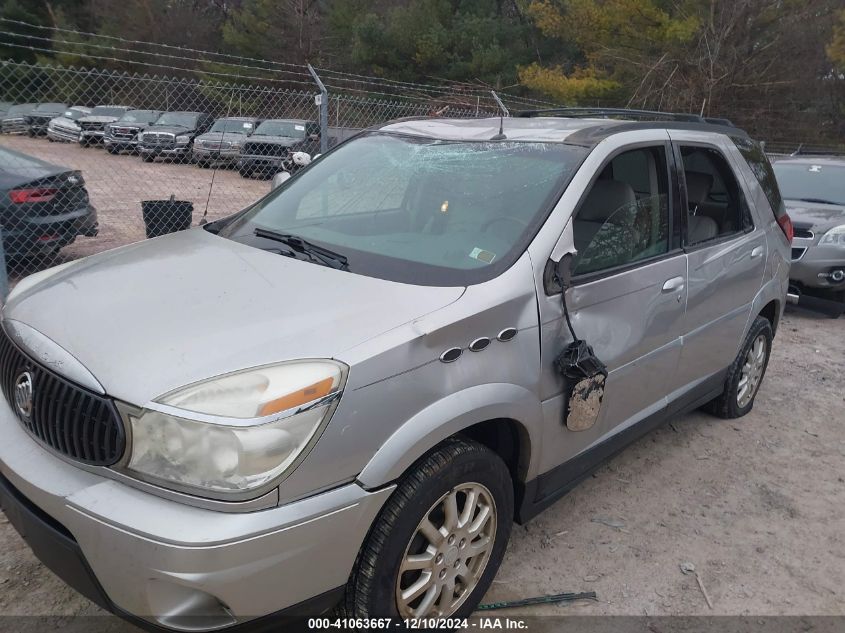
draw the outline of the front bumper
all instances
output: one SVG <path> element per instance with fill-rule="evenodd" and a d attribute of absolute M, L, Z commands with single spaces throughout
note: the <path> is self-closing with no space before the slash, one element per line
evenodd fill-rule
<path fill-rule="evenodd" d="M 145 146 L 142 144 L 138 144 L 138 152 L 142 155 L 150 156 L 173 157 L 179 157 L 190 156 L 191 152 L 191 147 L 188 145 L 182 146 L 178 146 L 171 148 L 166 148 Z"/>
<path fill-rule="evenodd" d="M 839 281 L 834 281 L 831 277 L 832 272 L 838 270 L 845 270 L 845 248 L 837 246 L 802 244 L 802 241 L 795 239 L 793 246 L 793 251 L 801 256 L 793 260 L 790 269 L 790 281 L 805 288 L 828 290 L 845 290 L 845 278 Z"/>
<path fill-rule="evenodd" d="M 105 134 L 104 130 L 81 130 L 79 137 L 80 142 L 100 142 L 104 139 Z"/>
<path fill-rule="evenodd" d="M 215 160 L 222 160 L 233 161 L 239 159 L 239 152 L 238 148 L 207 149 L 194 146 L 193 151 L 194 158 L 198 160 L 204 160 L 208 161 Z"/>
<path fill-rule="evenodd" d="M 121 149 L 133 150 L 137 148 L 138 144 L 137 139 L 121 139 L 105 136 L 103 140 L 106 147 L 113 147 Z"/>
<path fill-rule="evenodd" d="M 4 399 L 0 399 L 0 473 L 15 493 L 3 495 L 3 503 L 16 507 L 8 511 L 11 523 L 28 537 L 35 553 L 50 568 L 85 595 L 122 616 L 129 614 L 155 625 L 175 630 L 206 630 L 240 624 L 329 594 L 345 584 L 368 529 L 393 488 L 370 493 L 353 483 L 284 506 L 250 513 L 226 513 L 202 509 L 157 497 L 61 460 L 29 438 Z M 43 537 L 45 531 L 19 519 L 21 514 L 37 515 L 53 529 L 51 538 Z"/>

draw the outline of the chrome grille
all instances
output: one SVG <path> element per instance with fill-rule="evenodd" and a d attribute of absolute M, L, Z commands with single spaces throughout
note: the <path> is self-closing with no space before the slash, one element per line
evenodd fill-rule
<path fill-rule="evenodd" d="M 169 148 L 175 145 L 175 135 L 168 133 L 162 133 L 146 132 L 144 134 L 142 143 L 144 147 L 157 148 Z"/>
<path fill-rule="evenodd" d="M 0 328 L 0 378 L 3 393 L 9 405 L 28 432 L 54 451 L 71 459 L 91 465 L 106 466 L 116 463 L 124 453 L 126 441 L 123 423 L 111 400 L 82 388 L 51 372 L 33 361 L 10 340 L 4 331 Z"/>
<path fill-rule="evenodd" d="M 286 146 L 280 144 L 259 142 L 246 143 L 243 151 L 243 155 L 258 156 L 285 157 L 290 149 Z"/>

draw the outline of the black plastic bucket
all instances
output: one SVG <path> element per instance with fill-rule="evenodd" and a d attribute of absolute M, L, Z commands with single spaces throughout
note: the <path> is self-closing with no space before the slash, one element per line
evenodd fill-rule
<path fill-rule="evenodd" d="M 193 208 L 193 203 L 189 201 L 180 201 L 172 200 L 150 200 L 141 202 L 143 218 L 145 224 L 146 238 L 152 238 L 190 228 L 192 220 Z"/>

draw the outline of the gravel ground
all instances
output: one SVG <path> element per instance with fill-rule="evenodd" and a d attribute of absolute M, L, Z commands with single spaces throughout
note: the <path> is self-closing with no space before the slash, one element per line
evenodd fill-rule
<path fill-rule="evenodd" d="M 679 418 L 639 440 L 527 526 L 515 528 L 507 556 L 486 600 L 507 600 L 567 591 L 596 591 L 599 600 L 510 610 L 507 615 L 845 615 L 845 436 L 842 425 L 845 420 L 845 339 L 842 321 L 798 309 L 788 309 L 777 336 L 769 369 L 753 411 L 743 419 L 726 422 L 698 412 Z M 2 141 L 61 164 L 84 169 L 105 228 L 95 250 L 116 237 L 110 231 L 132 224 L 108 200 L 107 182 L 118 182 L 116 167 L 99 183 L 94 176 L 99 161 L 118 161 L 127 176 L 127 196 L 136 206 L 141 197 L 165 197 L 177 179 L 207 197 L 211 172 L 188 166 L 142 164 L 136 157 L 111 157 L 101 152 L 7 136 Z M 0 615 L 73 616 L 103 613 L 43 568 L 0 514 Z M 268 189 L 267 183 L 242 180 L 235 172 L 219 171 L 215 180 L 214 214 L 237 208 Z M 97 630 L 126 630 L 128 626 L 109 618 L 98 619 Z M 692 563 L 697 574 L 683 574 L 681 564 Z M 83 237 L 70 253 L 85 253 Z"/>

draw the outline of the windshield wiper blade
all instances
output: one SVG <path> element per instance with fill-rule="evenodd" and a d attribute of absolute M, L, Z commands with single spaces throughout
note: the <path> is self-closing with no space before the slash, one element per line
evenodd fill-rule
<path fill-rule="evenodd" d="M 818 204 L 842 205 L 842 203 L 820 198 L 798 198 L 799 201 L 804 202 Z"/>
<path fill-rule="evenodd" d="M 317 260 L 330 267 L 340 270 L 344 270 L 348 269 L 348 260 L 346 256 L 335 252 L 312 243 L 298 236 L 274 231 L 268 229 L 256 228 L 253 233 L 258 237 L 268 239 L 282 243 L 288 246 L 293 250 L 311 257 L 312 260 Z"/>

